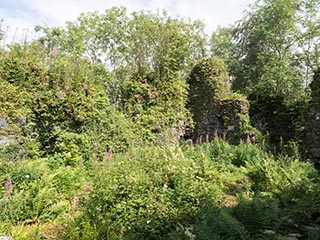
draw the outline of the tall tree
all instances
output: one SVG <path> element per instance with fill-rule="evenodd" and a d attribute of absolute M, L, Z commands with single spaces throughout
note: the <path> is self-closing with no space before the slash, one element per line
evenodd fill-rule
<path fill-rule="evenodd" d="M 301 95 L 302 85 L 302 77 L 295 66 L 294 55 L 292 50 L 295 46 L 295 37 L 297 30 L 295 23 L 297 19 L 297 12 L 299 8 L 299 0 L 262 0 L 256 2 L 248 13 L 245 19 L 239 22 L 235 30 L 235 38 L 237 42 L 236 52 L 240 63 L 230 70 L 234 76 L 234 80 L 233 85 L 235 89 L 247 93 L 254 92 L 259 94 L 270 93 L 288 95 L 295 97 Z"/>
<path fill-rule="evenodd" d="M 154 133 L 162 133 L 167 129 L 174 127 L 178 130 L 188 119 L 188 112 L 185 106 L 187 95 L 186 79 L 195 61 L 206 55 L 206 36 L 204 32 L 204 25 L 199 21 L 192 22 L 178 17 L 171 17 L 165 12 L 149 12 L 143 11 L 127 14 L 126 9 L 114 7 L 101 14 L 96 12 L 92 13 L 82 14 L 76 21 L 68 23 L 66 29 L 59 29 L 59 34 L 52 34 L 49 28 L 44 29 L 45 37 L 56 44 L 56 36 L 60 40 L 58 50 L 77 59 L 82 56 L 87 56 L 94 64 L 99 66 L 99 70 L 105 72 L 105 76 L 102 80 L 111 102 L 116 108 L 125 111 L 129 118 L 134 120 L 137 126 L 142 126 L 150 132 L 145 135 L 154 137 Z"/>
<path fill-rule="evenodd" d="M 317 0 L 305 0 L 301 5 L 299 15 L 299 19 L 298 24 L 300 31 L 300 33 L 297 39 L 300 52 L 297 53 L 298 59 L 302 62 L 300 70 L 304 77 L 305 81 L 305 85 L 309 84 L 312 80 L 313 73 L 312 69 L 315 67 L 320 65 L 320 2 Z"/>
<path fill-rule="evenodd" d="M 319 2 L 314 0 L 257 0 L 245 14 L 245 17 L 235 25 L 229 28 L 220 28 L 212 35 L 211 39 L 212 53 L 224 59 L 228 65 L 229 71 L 233 81 L 233 88 L 236 90 L 246 94 L 276 94 L 286 96 L 291 99 L 295 99 L 304 95 L 304 90 L 310 79 L 310 68 L 319 61 Z"/>
<path fill-rule="evenodd" d="M 180 71 L 182 75 L 187 76 L 194 62 L 205 55 L 206 47 L 206 36 L 204 32 L 204 24 L 199 21 L 192 22 L 181 18 L 168 16 L 166 12 L 149 12 L 143 11 L 127 14 L 125 7 L 118 8 L 114 7 L 101 14 L 97 12 L 81 14 L 77 20 L 73 22 L 68 22 L 66 29 L 53 29 L 43 28 L 46 41 L 55 43 L 58 35 L 60 42 L 59 49 L 73 55 L 86 55 L 95 63 L 101 63 L 113 78 L 113 81 L 104 82 L 110 95 L 110 100 L 117 106 L 121 101 L 121 87 L 127 79 L 130 79 L 131 75 L 138 73 L 142 76 L 151 71 L 155 71 L 161 75 L 166 73 L 171 70 Z"/>

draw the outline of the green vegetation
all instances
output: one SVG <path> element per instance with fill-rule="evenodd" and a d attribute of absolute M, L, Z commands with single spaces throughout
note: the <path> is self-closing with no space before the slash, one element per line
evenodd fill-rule
<path fill-rule="evenodd" d="M 134 147 L 123 153 L 107 153 L 103 156 L 96 158 L 94 148 L 90 160 L 71 167 L 57 164 L 55 157 L 39 158 L 35 160 L 24 157 L 28 154 L 13 146 L 2 149 L 1 170 L 2 198 L 0 203 L 2 210 L 0 231 L 12 235 L 17 239 L 258 239 L 285 239 L 290 236 L 305 236 L 305 239 L 318 239 L 320 229 L 317 218 L 320 206 L 319 199 L 319 181 L 318 174 L 311 164 L 299 161 L 295 156 L 282 155 L 274 156 L 257 146 L 249 143 L 233 146 L 217 138 L 213 141 L 194 146 L 183 144 L 179 146 L 148 146 Z"/>
<path fill-rule="evenodd" d="M 246 17 L 235 27 L 216 30 L 208 43 L 202 22 L 170 17 L 166 13 L 138 12 L 127 14 L 125 8 L 112 8 L 101 14 L 96 12 L 83 14 L 74 22 L 68 22 L 65 28 L 35 27 L 42 37 L 31 42 L 2 44 L 0 50 L 0 233 L 18 239 L 171 239 L 201 240 L 210 239 L 301 239 L 320 240 L 320 183 L 318 169 L 300 152 L 302 143 L 310 92 L 307 85 L 312 77 L 311 68 L 319 64 L 319 2 L 312 0 L 260 0 L 247 13 Z M 189 139 L 183 139 L 188 131 L 197 133 L 201 125 L 217 134 L 199 139 L 196 145 Z M 231 132 L 217 132 L 208 120 L 217 108 L 223 116 L 221 129 Z M 310 94 L 317 100 L 318 87 Z M 0 42 L 5 32 L 0 28 Z M 201 137 L 209 133 L 205 131 L 197 135 Z"/>

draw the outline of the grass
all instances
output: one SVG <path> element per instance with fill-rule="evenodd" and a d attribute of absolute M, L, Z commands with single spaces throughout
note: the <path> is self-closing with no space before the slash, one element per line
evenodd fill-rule
<path fill-rule="evenodd" d="M 178 146 L 148 146 L 134 147 L 123 153 L 113 153 L 108 158 L 94 159 L 69 166 L 62 164 L 53 164 L 55 157 L 35 158 L 16 158 L 13 162 L 10 157 L 22 151 L 18 146 L 11 146 L 4 150 L 0 163 L 1 204 L 0 223 L 0 232 L 18 239 L 286 239 L 295 235 L 297 239 L 318 239 L 320 226 L 319 220 L 316 216 L 320 211 L 320 195 L 318 173 L 311 164 L 286 155 L 273 155 L 265 151 L 263 147 L 249 143 L 236 146 L 232 146 L 217 137 L 211 142 L 193 146 L 182 143 Z M 12 181 L 13 189 L 5 189 L 9 177 Z"/>

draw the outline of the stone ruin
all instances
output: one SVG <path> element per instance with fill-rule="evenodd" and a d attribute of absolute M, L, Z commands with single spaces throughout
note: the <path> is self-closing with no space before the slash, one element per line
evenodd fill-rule
<path fill-rule="evenodd" d="M 311 99 L 309 105 L 309 109 L 307 117 L 307 125 L 305 141 L 305 147 L 308 155 L 319 169 L 320 165 L 320 67 L 314 71 L 314 75 L 312 83 L 310 84 L 311 94 Z"/>
<path fill-rule="evenodd" d="M 189 108 L 193 114 L 194 128 L 191 132 L 188 132 L 186 137 L 190 138 L 194 141 L 200 141 L 211 140 L 217 136 L 222 137 L 232 143 L 239 143 L 240 139 L 252 134 L 254 128 L 250 128 L 249 111 L 249 101 L 243 96 L 232 92 L 229 80 L 224 64 L 217 58 L 204 59 L 204 60 L 195 66 L 191 74 L 188 82 L 189 86 Z"/>
<path fill-rule="evenodd" d="M 21 132 L 23 127 L 27 125 L 27 121 L 26 117 L 17 117 L 12 120 L 8 117 L 4 117 L 3 115 L 0 115 L 0 146 L 14 144 L 17 142 L 17 137 Z"/>
<path fill-rule="evenodd" d="M 228 140 L 233 143 L 239 143 L 240 139 L 246 136 L 244 128 L 248 123 L 249 116 L 248 111 L 249 105 L 247 100 L 240 98 L 229 99 L 225 99 L 213 98 L 210 102 L 206 107 L 201 115 L 201 120 L 196 125 L 192 135 L 192 139 L 196 141 L 211 140 L 215 137 L 221 137 Z"/>

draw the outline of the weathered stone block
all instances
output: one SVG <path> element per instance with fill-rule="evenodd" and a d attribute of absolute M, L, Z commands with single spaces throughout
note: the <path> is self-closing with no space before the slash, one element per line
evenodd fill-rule
<path fill-rule="evenodd" d="M 8 123 L 6 118 L 4 117 L 0 117 L 0 128 L 7 128 L 8 127 Z"/>

